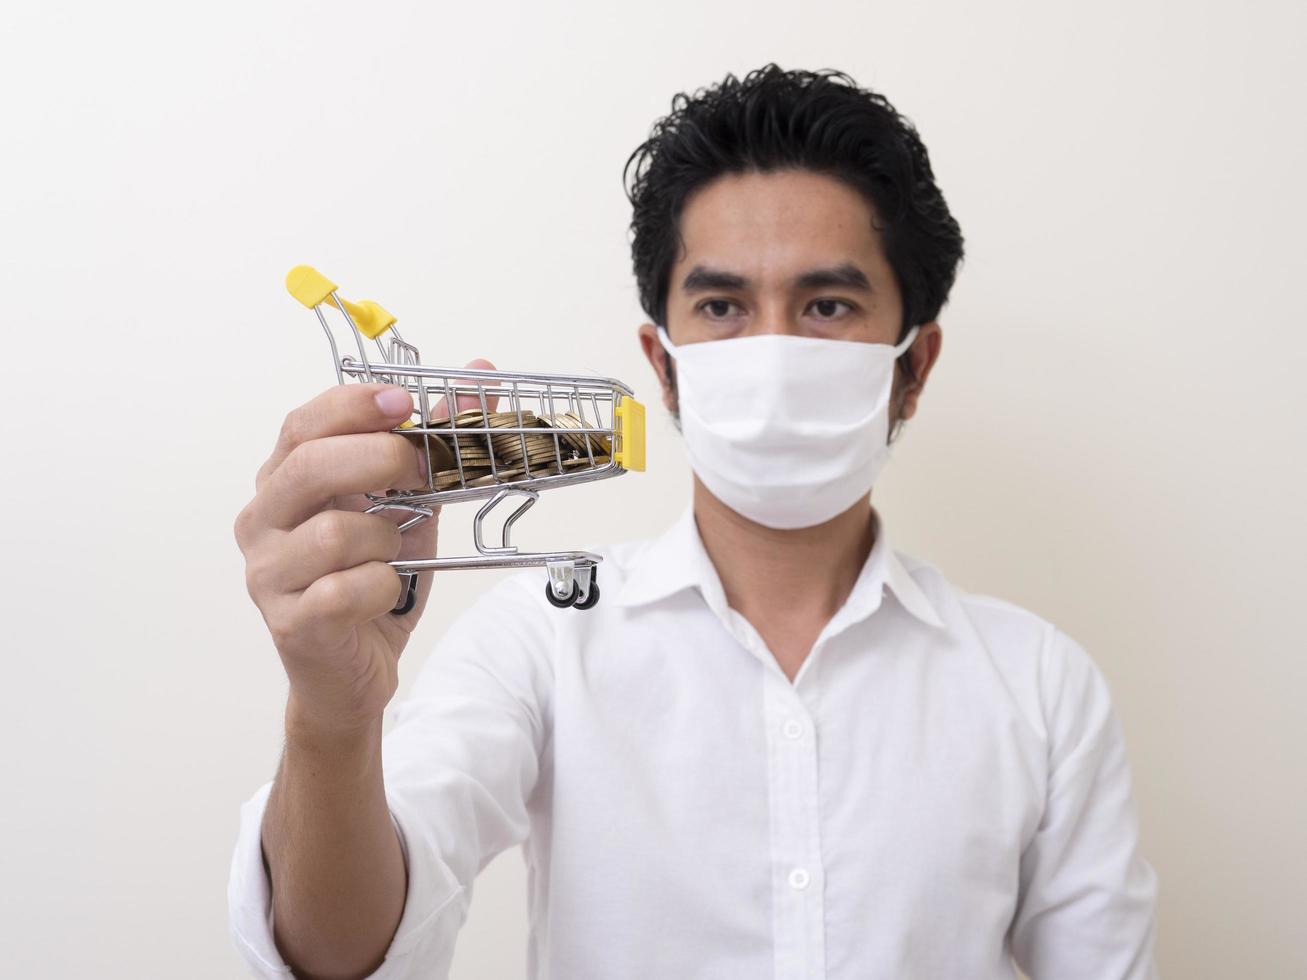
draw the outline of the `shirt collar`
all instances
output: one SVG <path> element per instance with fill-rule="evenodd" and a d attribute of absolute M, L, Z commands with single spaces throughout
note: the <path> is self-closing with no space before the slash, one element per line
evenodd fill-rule
<path fill-rule="evenodd" d="M 726 603 L 720 579 L 702 543 L 690 504 L 663 535 L 652 540 L 636 558 L 627 579 L 615 598 L 619 605 L 631 607 L 656 602 L 686 588 L 698 587 L 708 605 L 720 614 L 724 613 Z M 924 623 L 939 628 L 945 625 L 923 590 L 913 578 L 890 543 L 879 514 L 873 507 L 873 519 L 876 523 L 875 541 L 849 596 L 835 618 L 845 625 L 866 617 L 880 607 L 886 585 L 906 610 Z"/>

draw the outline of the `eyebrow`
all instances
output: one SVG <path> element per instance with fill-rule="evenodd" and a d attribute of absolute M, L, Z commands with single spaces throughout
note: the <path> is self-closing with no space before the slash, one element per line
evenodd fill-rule
<path fill-rule="evenodd" d="M 867 277 L 859 268 L 849 262 L 840 265 L 809 270 L 795 277 L 794 282 L 799 289 L 810 289 L 836 286 L 871 292 L 871 287 Z M 686 292 L 704 291 L 717 289 L 728 290 L 745 290 L 752 284 L 748 278 L 732 272 L 696 265 L 686 276 L 682 283 L 682 289 Z"/>
<path fill-rule="evenodd" d="M 842 287 L 871 292 L 871 287 L 867 277 L 860 269 L 850 263 L 845 263 L 838 266 L 815 269 L 804 273 L 797 277 L 796 284 L 803 289 L 810 289 L 828 287 Z"/>
<path fill-rule="evenodd" d="M 751 282 L 745 277 L 737 274 L 711 268 L 696 264 L 686 276 L 682 284 L 682 289 L 687 292 L 703 291 L 716 289 L 731 290 L 739 290 L 747 288 Z"/>

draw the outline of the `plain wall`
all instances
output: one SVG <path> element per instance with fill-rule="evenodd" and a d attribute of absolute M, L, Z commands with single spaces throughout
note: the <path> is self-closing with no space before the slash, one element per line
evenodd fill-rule
<path fill-rule="evenodd" d="M 1307 875 L 1303 461 L 1307 343 L 1301 297 L 1306 159 L 1302 3 L 673 3 L 650 5 L 248 3 L 5 4 L 1 69 L 0 301 L 3 305 L 3 629 L 0 961 L 7 976 L 217 979 L 240 975 L 227 935 L 225 890 L 239 804 L 270 776 L 278 755 L 285 677 L 245 586 L 231 527 L 286 412 L 334 380 L 317 322 L 283 292 L 284 271 L 301 261 L 319 265 L 351 296 L 382 300 L 431 364 L 488 356 L 503 368 L 591 371 L 627 379 L 650 404 L 650 472 L 547 496 L 518 530 L 520 544 L 570 546 L 658 533 L 682 507 L 689 485 L 683 455 L 638 348 L 621 166 L 675 94 L 775 60 L 785 67 L 838 67 L 885 93 L 919 127 L 969 250 L 944 323 L 943 359 L 875 497 L 899 548 L 935 562 L 961 586 L 1028 605 L 1084 644 L 1107 674 L 1126 732 L 1147 855 L 1161 877 L 1159 965 L 1168 978 L 1303 977 L 1302 882 Z M 516 848 L 498 857 L 478 882 L 453 973 L 460 980 L 523 974 L 526 876 Z M 409 683 L 448 622 L 494 576 L 450 573 L 403 661 Z M 450 551 L 469 547 L 470 507 L 447 509 L 441 538 Z"/>

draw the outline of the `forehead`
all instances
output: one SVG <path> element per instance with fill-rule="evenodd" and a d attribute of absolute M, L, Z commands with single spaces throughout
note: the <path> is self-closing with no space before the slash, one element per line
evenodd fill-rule
<path fill-rule="evenodd" d="M 787 170 L 768 173 L 749 172 L 724 175 L 697 189 L 685 202 L 679 222 L 683 248 L 673 269 L 673 286 L 680 281 L 674 272 L 701 263 L 760 279 L 783 278 L 810 267 L 852 262 L 873 278 L 889 271 L 874 223 L 876 216 L 872 204 L 848 184 L 833 177 L 803 170 Z"/>

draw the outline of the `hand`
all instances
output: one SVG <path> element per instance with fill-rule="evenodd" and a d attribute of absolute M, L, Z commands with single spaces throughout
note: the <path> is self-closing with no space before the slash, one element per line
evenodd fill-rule
<path fill-rule="evenodd" d="M 398 511 L 364 512 L 371 504 L 365 493 L 426 487 L 425 454 L 415 442 L 389 430 L 412 416 L 413 400 L 404 387 L 352 383 L 334 386 L 288 415 L 273 451 L 256 475 L 256 494 L 235 520 L 235 538 L 246 560 L 247 590 L 263 615 L 290 680 L 289 717 L 322 733 L 351 733 L 376 722 L 397 688 L 399 658 L 427 603 L 433 572 L 419 575 L 416 604 L 403 616 L 390 613 L 402 596 L 405 581 L 387 562 L 435 555 L 438 514 L 401 534 L 397 525 L 412 515 Z M 476 398 L 458 399 L 456 410 L 478 404 Z M 431 414 L 437 418 L 444 414 L 443 399 Z M 473 361 L 468 367 L 494 367 L 485 361 Z"/>

